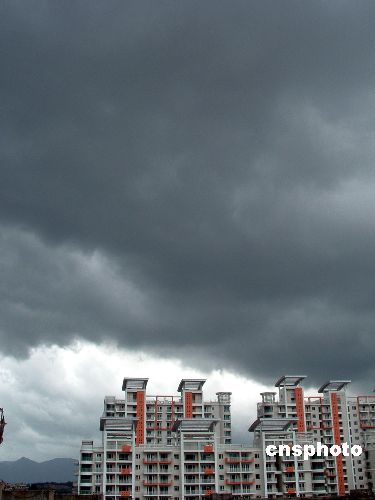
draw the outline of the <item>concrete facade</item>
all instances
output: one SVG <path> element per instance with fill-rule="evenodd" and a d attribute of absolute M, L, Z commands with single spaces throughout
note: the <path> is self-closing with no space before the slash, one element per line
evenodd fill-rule
<path fill-rule="evenodd" d="M 77 487 L 80 494 L 103 494 L 107 500 L 118 500 L 121 496 L 136 499 L 150 498 L 169 499 L 195 499 L 207 497 L 214 493 L 227 494 L 242 498 L 303 497 L 328 495 L 344 496 L 354 489 L 372 489 L 375 464 L 375 395 L 350 397 L 346 393 L 347 381 L 331 381 L 323 385 L 316 396 L 305 396 L 302 384 L 305 376 L 283 376 L 275 383 L 277 391 L 261 393 L 262 400 L 257 404 L 257 418 L 249 429 L 254 435 L 253 444 L 236 445 L 231 443 L 231 392 L 219 392 L 214 402 L 205 401 L 203 393 L 204 380 L 185 379 L 180 382 L 177 396 L 150 396 L 146 395 L 147 379 L 124 378 L 124 398 L 105 397 L 103 415 L 100 420 L 103 442 L 95 447 L 93 441 L 83 441 L 80 454 Z M 364 452 L 360 457 L 312 457 L 307 460 L 295 457 L 282 456 L 268 457 L 265 452 L 267 445 L 313 444 L 319 442 L 328 445 L 345 443 L 362 445 Z"/>

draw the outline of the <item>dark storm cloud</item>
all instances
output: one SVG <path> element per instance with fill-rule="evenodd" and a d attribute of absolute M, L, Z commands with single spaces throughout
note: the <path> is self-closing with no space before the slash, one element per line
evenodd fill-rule
<path fill-rule="evenodd" d="M 318 377 L 347 375 L 358 379 L 370 377 L 375 344 L 374 289 L 374 135 L 375 35 L 372 24 L 375 8 L 373 1 L 345 2 L 90 2 L 81 1 L 68 6 L 53 2 L 3 2 L 1 19 L 2 81 L 0 210 L 3 233 L 1 334 L 6 352 L 23 353 L 37 343 L 66 343 L 79 336 L 93 340 L 112 339 L 124 346 L 160 350 L 233 368 L 263 378 L 292 370 Z M 94 269 L 82 270 L 85 255 L 107 259 L 98 273 L 112 272 L 110 279 L 89 280 Z"/>

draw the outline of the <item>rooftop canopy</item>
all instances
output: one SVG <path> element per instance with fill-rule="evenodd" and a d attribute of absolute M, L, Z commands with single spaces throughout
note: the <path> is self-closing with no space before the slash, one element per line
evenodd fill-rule
<path fill-rule="evenodd" d="M 135 389 L 142 390 L 146 389 L 147 383 L 149 379 L 147 378 L 123 378 L 122 391 Z"/>
<path fill-rule="evenodd" d="M 200 391 L 206 381 L 206 379 L 182 379 L 178 387 L 178 392 L 180 392 L 183 390 Z"/>
<path fill-rule="evenodd" d="M 253 432 L 257 429 L 261 430 L 264 432 L 279 432 L 288 430 L 297 420 L 296 418 L 259 418 L 248 428 L 249 432 Z"/>
<path fill-rule="evenodd" d="M 132 432 L 135 428 L 137 420 L 136 418 L 110 417 L 100 417 L 100 430 L 103 431 L 105 425 L 107 430 L 112 429 L 120 430 L 125 432 Z"/>
<path fill-rule="evenodd" d="M 319 393 L 322 393 L 330 391 L 340 391 L 348 385 L 352 381 L 348 380 L 331 380 L 333 381 L 328 381 L 323 384 L 318 390 Z"/>
<path fill-rule="evenodd" d="M 173 426 L 172 431 L 180 430 L 182 432 L 198 433 L 209 432 L 213 432 L 216 425 L 219 421 L 218 419 L 196 418 L 192 418 L 194 419 L 188 418 L 190 419 L 181 419 L 176 421 Z"/>
<path fill-rule="evenodd" d="M 304 375 L 285 375 L 281 377 L 280 377 L 275 384 L 275 387 L 294 387 L 299 385 L 302 380 L 306 378 L 306 376 Z"/>

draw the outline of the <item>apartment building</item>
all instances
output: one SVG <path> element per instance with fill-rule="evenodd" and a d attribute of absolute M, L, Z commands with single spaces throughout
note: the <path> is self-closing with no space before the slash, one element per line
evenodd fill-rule
<path fill-rule="evenodd" d="M 375 422 L 375 395 L 353 397 L 346 394 L 346 388 L 350 382 L 346 380 L 332 381 L 327 382 L 320 387 L 316 396 L 305 396 L 301 383 L 306 376 L 282 376 L 275 385 L 279 392 L 266 392 L 261 394 L 262 399 L 257 408 L 258 419 L 253 423 L 249 430 L 254 431 L 254 444 L 262 449 L 264 476 L 264 497 L 287 493 L 292 496 L 337 495 L 341 497 L 353 489 L 373 489 Z M 307 460 L 294 457 L 267 457 L 264 450 L 268 444 L 314 444 L 318 442 L 329 446 L 347 443 L 350 447 L 356 444 L 362 446 L 364 453 L 358 457 L 329 456 L 325 457 L 314 456 Z"/>
<path fill-rule="evenodd" d="M 372 489 L 372 475 L 375 471 L 375 395 L 348 397 L 345 390 L 350 381 L 330 381 L 320 387 L 316 396 L 305 396 L 302 384 L 305 376 L 283 376 L 275 384 L 277 391 L 261 393 L 262 400 L 257 404 L 257 418 L 248 429 L 253 435 L 253 444 L 236 445 L 231 443 L 231 392 L 218 392 L 216 401 L 205 401 L 203 391 L 204 379 L 182 379 L 175 395 L 150 395 L 146 393 L 148 379 L 125 378 L 123 382 L 124 399 L 105 396 L 103 414 L 100 420 L 102 435 L 102 446 L 94 446 L 93 441 L 83 441 L 80 454 L 77 487 L 80 494 L 102 493 L 106 500 L 118 500 L 120 496 L 136 499 L 150 498 L 169 499 L 195 499 L 207 497 L 214 493 L 231 494 L 240 498 L 319 496 L 328 494 L 341 496 L 353 489 Z M 290 456 L 266 456 L 267 445 L 313 444 L 319 441 L 329 446 L 346 442 L 350 445 L 359 444 L 365 449 L 360 457 L 311 457 L 307 460 Z"/>

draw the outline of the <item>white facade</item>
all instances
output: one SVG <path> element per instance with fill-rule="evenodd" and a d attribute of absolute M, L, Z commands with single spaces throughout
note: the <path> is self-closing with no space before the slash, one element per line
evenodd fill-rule
<path fill-rule="evenodd" d="M 116 500 L 120 497 L 174 499 L 196 499 L 209 496 L 213 493 L 229 494 L 243 498 L 253 498 L 287 496 L 343 495 L 351 490 L 372 488 L 372 475 L 375 471 L 375 396 L 347 397 L 345 390 L 348 381 L 332 381 L 322 386 L 317 396 L 305 397 L 301 386 L 304 376 L 285 376 L 277 381 L 278 395 L 274 392 L 262 393 L 262 399 L 257 408 L 258 417 L 249 430 L 254 433 L 254 445 L 232 445 L 231 440 L 230 392 L 217 393 L 217 401 L 211 402 L 205 401 L 203 395 L 204 380 L 182 380 L 178 388 L 178 396 L 150 396 L 146 395 L 147 379 L 123 379 L 124 400 L 106 396 L 104 403 L 104 412 L 100 422 L 102 445 L 96 448 L 92 441 L 83 441 L 80 455 L 77 487 L 80 494 L 102 493 L 107 500 Z M 295 457 L 266 456 L 265 449 L 268 444 L 313 444 L 319 441 L 329 446 L 344 442 L 363 445 L 364 453 L 359 457 L 312 457 L 306 461 Z"/>

